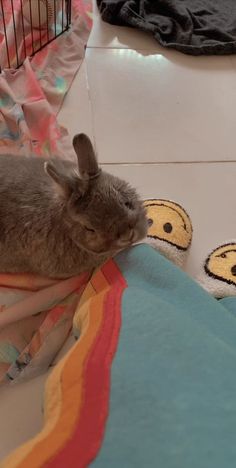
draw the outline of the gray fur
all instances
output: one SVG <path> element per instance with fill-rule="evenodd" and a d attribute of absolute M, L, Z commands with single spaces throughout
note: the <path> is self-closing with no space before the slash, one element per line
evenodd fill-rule
<path fill-rule="evenodd" d="M 56 278 L 69 277 L 94 268 L 118 251 L 145 237 L 147 230 L 147 222 L 144 208 L 135 190 L 125 182 L 105 172 L 100 172 L 90 140 L 84 135 L 78 135 L 73 140 L 78 159 L 78 165 L 57 159 L 49 160 L 34 157 L 30 158 L 7 155 L 0 157 L 0 272 L 16 273 L 21 272 L 29 272 Z"/>

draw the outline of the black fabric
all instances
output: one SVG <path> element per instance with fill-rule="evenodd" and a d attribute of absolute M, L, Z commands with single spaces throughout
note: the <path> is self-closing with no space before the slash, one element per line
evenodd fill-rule
<path fill-rule="evenodd" d="M 219 54 L 219 55 L 236 53 L 236 0 L 97 0 L 98 6 L 103 20 L 112 24 L 133 26 L 151 32 L 159 43 L 166 47 L 174 48 L 182 52 L 194 55 L 209 54 Z"/>

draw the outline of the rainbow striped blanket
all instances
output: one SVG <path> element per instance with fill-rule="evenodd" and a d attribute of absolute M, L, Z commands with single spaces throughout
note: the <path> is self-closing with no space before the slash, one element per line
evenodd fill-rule
<path fill-rule="evenodd" d="M 88 283 L 81 297 L 74 316 L 74 333 L 77 340 L 72 348 L 53 370 L 46 384 L 44 411 L 45 423 L 41 432 L 9 456 L 0 466 L 4 468 L 74 467 L 83 468 L 90 465 L 98 468 L 143 467 L 187 468 L 191 467 L 222 468 L 234 468 L 236 459 L 235 430 L 236 398 L 236 297 L 227 298 L 217 301 L 175 265 L 147 245 L 140 245 L 123 252 L 96 271 Z"/>

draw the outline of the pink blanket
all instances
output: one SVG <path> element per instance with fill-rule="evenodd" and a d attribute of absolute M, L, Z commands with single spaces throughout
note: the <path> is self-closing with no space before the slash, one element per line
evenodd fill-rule
<path fill-rule="evenodd" d="M 64 98 L 83 59 L 86 44 L 92 24 L 91 0 L 72 0 L 72 27 L 31 59 L 26 59 L 22 67 L 16 70 L 4 70 L 0 75 L 0 153 L 24 155 L 53 156 L 74 158 L 67 131 L 58 124 L 57 116 Z M 57 282 L 29 275 L 0 275 L 0 382 L 15 380 L 34 375 L 45 370 L 50 364 L 66 338 L 71 328 L 73 313 L 80 294 L 88 278 L 84 275 L 64 281 Z M 3 32 L 0 16 L 0 57 L 4 58 L 3 50 L 4 46 Z M 8 14 L 9 0 L 3 0 L 5 14 Z M 11 17 L 7 15 L 8 28 L 11 28 Z M 15 0 L 16 10 L 19 3 Z"/>
<path fill-rule="evenodd" d="M 22 154 L 53 155 L 64 156 L 64 151 L 61 142 L 67 135 L 67 131 L 58 125 L 56 117 L 61 106 L 64 98 L 83 59 L 86 44 L 92 23 L 91 0 L 72 0 L 72 26 L 69 31 L 60 36 L 39 52 L 30 60 L 26 60 L 23 66 L 19 69 L 4 70 L 0 76 L 0 153 L 4 152 Z M 4 57 L 5 48 L 3 38 L 0 44 L 0 52 L 1 62 L 8 62 Z M 3 0 L 4 8 L 9 9 L 10 0 Z M 12 48 L 14 51 L 14 36 L 12 32 Z M 8 29 L 13 27 L 8 17 Z M 2 32 L 0 18 L 0 33 Z M 19 4 L 18 0 L 14 4 Z"/>

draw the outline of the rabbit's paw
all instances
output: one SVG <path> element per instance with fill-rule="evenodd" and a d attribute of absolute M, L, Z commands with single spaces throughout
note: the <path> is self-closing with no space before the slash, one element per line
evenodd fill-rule
<path fill-rule="evenodd" d="M 202 266 L 202 268 L 197 278 L 198 282 L 212 295 L 217 298 L 221 298 L 229 296 L 236 296 L 236 240 L 232 240 L 219 246 L 210 253 Z"/>
<path fill-rule="evenodd" d="M 192 224 L 189 216 L 182 206 L 170 200 L 154 199 L 144 200 L 144 206 L 146 207 L 148 222 L 148 233 L 145 241 L 178 266 L 183 267 L 187 257 L 192 240 Z"/>

